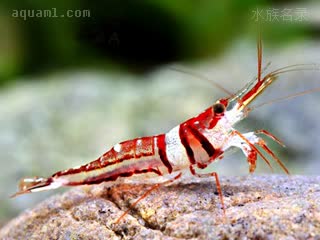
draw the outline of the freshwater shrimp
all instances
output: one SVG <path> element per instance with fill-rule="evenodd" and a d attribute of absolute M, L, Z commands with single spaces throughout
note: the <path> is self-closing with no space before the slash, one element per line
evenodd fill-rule
<path fill-rule="evenodd" d="M 171 179 L 157 184 L 137 200 L 134 205 L 161 184 L 168 184 L 181 177 L 182 173 L 186 170 L 195 176 L 200 178 L 213 176 L 216 182 L 216 186 L 224 213 L 225 209 L 218 174 L 214 172 L 203 174 L 198 171 L 204 169 L 210 164 L 223 158 L 224 154 L 231 148 L 239 148 L 247 159 L 250 174 L 255 171 L 257 158 L 259 156 L 271 167 L 270 162 L 266 156 L 270 157 L 282 168 L 285 173 L 289 174 L 288 169 L 267 145 L 261 134 L 284 146 L 280 140 L 266 130 L 260 130 L 243 133 L 239 132 L 234 126 L 248 115 L 251 110 L 249 104 L 277 79 L 278 75 L 285 72 L 301 70 L 301 65 L 293 65 L 278 69 L 262 76 L 262 43 L 260 38 L 257 45 L 258 55 L 257 77 L 244 86 L 240 91 L 218 100 L 198 115 L 189 119 L 175 127 L 166 133 L 154 136 L 141 137 L 116 144 L 111 149 L 95 160 L 81 166 L 60 171 L 47 178 L 40 177 L 24 178 L 20 181 L 19 190 L 14 196 L 58 188 L 64 186 L 70 186 L 96 184 L 109 181 L 115 182 L 122 178 L 126 178 L 136 175 L 141 176 L 152 173 L 159 176 L 167 175 Z M 118 222 L 128 211 L 117 220 Z M 260 151 L 257 147 L 261 147 Z"/>

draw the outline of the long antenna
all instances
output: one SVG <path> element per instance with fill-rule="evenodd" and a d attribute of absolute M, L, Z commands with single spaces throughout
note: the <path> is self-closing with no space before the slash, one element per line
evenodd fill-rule
<path fill-rule="evenodd" d="M 178 68 L 171 66 L 170 65 L 169 69 L 182 73 L 198 78 L 206 81 L 213 85 L 215 87 L 229 95 L 231 97 L 235 95 L 223 87 L 219 84 L 215 82 L 209 78 L 200 74 L 196 73 L 192 71 Z"/>
<path fill-rule="evenodd" d="M 267 102 L 262 103 L 254 106 L 253 107 L 249 107 L 248 111 L 253 111 L 253 110 L 261 107 L 267 105 L 286 100 L 301 96 L 302 96 L 309 93 L 320 91 L 320 87 L 316 88 L 315 88 L 300 92 L 292 94 L 287 96 L 274 99 Z"/>
<path fill-rule="evenodd" d="M 261 80 L 261 74 L 262 58 L 262 44 L 261 31 L 259 28 L 258 38 L 257 47 L 258 61 L 257 65 L 258 63 L 257 69 L 258 67 L 258 74 L 257 79 L 258 77 L 258 82 L 262 81 Z"/>

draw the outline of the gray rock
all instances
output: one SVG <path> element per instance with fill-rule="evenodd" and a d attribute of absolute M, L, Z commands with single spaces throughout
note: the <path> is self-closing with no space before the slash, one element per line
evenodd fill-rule
<path fill-rule="evenodd" d="M 320 177 L 288 176 L 271 175 L 269 176 L 257 176 L 220 178 L 227 212 L 225 219 L 222 211 L 220 202 L 212 179 L 193 179 L 176 182 L 168 186 L 162 186 L 154 191 L 141 201 L 117 224 L 115 222 L 124 211 L 128 209 L 133 202 L 147 190 L 151 187 L 147 185 L 135 185 L 123 184 L 111 187 L 105 184 L 75 188 L 61 195 L 54 196 L 46 200 L 31 210 L 27 210 L 10 222 L 0 230 L 0 239 L 247 239 L 320 239 Z"/>

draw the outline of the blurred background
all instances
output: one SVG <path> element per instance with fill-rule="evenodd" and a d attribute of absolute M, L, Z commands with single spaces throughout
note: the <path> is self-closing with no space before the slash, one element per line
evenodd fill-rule
<path fill-rule="evenodd" d="M 212 80 L 234 93 L 257 74 L 256 48 L 258 21 L 262 32 L 264 47 L 263 57 L 264 65 L 271 62 L 267 72 L 290 64 L 303 63 L 320 63 L 320 1 L 261 1 L 255 0 L 235 1 L 215 1 L 211 0 L 193 1 L 146 0 L 138 1 L 53 1 L 28 1 L 2 0 L 0 4 L 0 194 L 0 227 L 25 208 L 31 207 L 47 197 L 65 189 L 23 196 L 13 199 L 8 197 L 16 191 L 19 179 L 26 176 L 47 176 L 57 171 L 83 164 L 95 159 L 117 142 L 141 136 L 159 134 L 167 131 L 181 122 L 199 113 L 226 94 L 212 85 Z M 319 92 L 255 109 L 239 127 L 243 132 L 263 128 L 273 133 L 286 143 L 287 148 L 281 148 L 270 141 L 270 146 L 284 162 L 293 174 L 319 175 L 320 163 L 319 135 L 320 127 Z M 319 86 L 320 71 L 301 71 L 284 74 L 253 105 Z M 228 156 L 215 167 L 220 175 L 248 175 L 248 168 L 245 157 L 239 152 Z M 259 161 L 256 174 L 271 173 L 263 162 Z M 275 172 L 283 174 L 278 166 L 274 165 Z"/>

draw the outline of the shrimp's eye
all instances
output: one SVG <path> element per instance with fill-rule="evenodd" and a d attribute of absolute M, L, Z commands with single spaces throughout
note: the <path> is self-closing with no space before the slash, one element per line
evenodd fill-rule
<path fill-rule="evenodd" d="M 224 105 L 220 103 L 217 103 L 213 105 L 213 109 L 215 114 L 220 114 L 224 112 L 225 110 L 225 106 Z"/>

